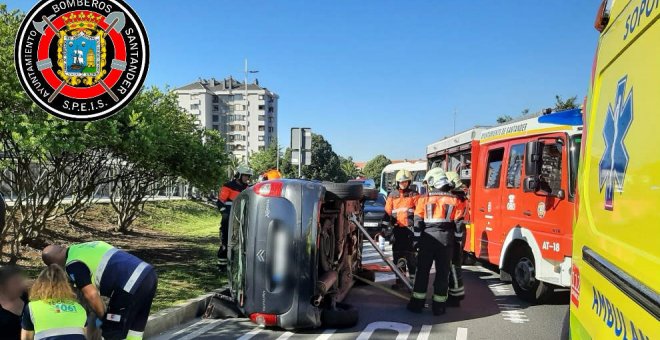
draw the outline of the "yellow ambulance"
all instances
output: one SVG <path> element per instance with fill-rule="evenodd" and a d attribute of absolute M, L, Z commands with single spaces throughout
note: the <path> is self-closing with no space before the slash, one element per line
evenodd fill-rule
<path fill-rule="evenodd" d="M 572 279 L 570 313 L 570 333 L 572 339 L 660 339 L 660 49 L 660 0 L 609 0 L 601 3 L 595 23 L 596 29 L 601 32 L 593 70 L 592 80 L 585 112 L 583 150 L 583 160 L 580 165 L 578 205 L 574 230 Z"/>

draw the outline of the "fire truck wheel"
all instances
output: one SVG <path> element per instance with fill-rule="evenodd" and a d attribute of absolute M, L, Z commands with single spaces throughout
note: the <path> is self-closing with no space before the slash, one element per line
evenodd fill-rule
<path fill-rule="evenodd" d="M 512 285 L 517 296 L 526 301 L 535 304 L 543 303 L 553 291 L 549 284 L 539 281 L 536 277 L 536 271 L 534 257 L 530 249 L 524 245 L 514 251 L 510 264 L 510 272 L 512 276 Z"/>

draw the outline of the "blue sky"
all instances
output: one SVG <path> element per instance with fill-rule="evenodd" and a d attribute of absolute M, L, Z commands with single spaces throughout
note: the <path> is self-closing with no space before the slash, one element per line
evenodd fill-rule
<path fill-rule="evenodd" d="M 553 105 L 555 93 L 566 97 L 578 95 L 580 103 L 586 93 L 598 34 L 592 27 L 599 1 L 446 1 L 388 0 L 278 1 L 170 0 L 148 1 L 128 0 L 147 26 L 151 45 L 151 66 L 147 84 L 178 87 L 202 77 L 220 79 L 230 74 L 243 80 L 243 60 L 247 58 L 260 83 L 279 94 L 279 135 L 282 145 L 288 145 L 290 127 L 306 126 L 325 136 L 337 153 L 365 161 L 380 153 L 394 159 L 424 157 L 426 145 L 452 133 L 454 108 L 458 111 L 457 132 L 478 125 L 493 124 L 498 115 L 518 116 L 524 108 L 536 111 Z M 27 10 L 34 2 L 23 0 L 5 1 L 11 9 Z"/>

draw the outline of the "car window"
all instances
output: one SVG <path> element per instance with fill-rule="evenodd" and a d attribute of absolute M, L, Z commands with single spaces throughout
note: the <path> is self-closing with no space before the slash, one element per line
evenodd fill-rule
<path fill-rule="evenodd" d="M 525 148 L 525 144 L 516 144 L 511 147 L 508 162 L 508 167 L 507 171 L 506 184 L 507 188 L 519 188 L 521 184 L 522 167 Z"/>
<path fill-rule="evenodd" d="M 561 187 L 562 167 L 562 153 L 563 145 L 559 143 L 552 144 L 545 144 L 542 152 L 543 165 L 541 170 L 540 183 L 540 189 L 551 194 L 556 194 Z"/>
<path fill-rule="evenodd" d="M 502 164 L 504 153 L 504 148 L 500 148 L 498 149 L 490 150 L 488 154 L 488 158 L 486 170 L 485 187 L 488 188 L 498 188 L 500 183 L 500 176 Z"/>

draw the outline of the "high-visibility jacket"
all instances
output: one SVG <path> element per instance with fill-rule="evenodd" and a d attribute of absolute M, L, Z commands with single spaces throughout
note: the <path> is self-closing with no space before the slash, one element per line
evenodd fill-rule
<path fill-rule="evenodd" d="M 115 289 L 121 289 L 129 293 L 134 293 L 143 278 L 143 274 L 152 269 L 152 266 L 138 258 L 126 252 L 120 250 L 103 241 L 93 241 L 69 246 L 67 251 L 66 266 L 77 262 L 81 262 L 86 265 L 90 272 L 92 284 L 98 289 L 101 295 L 109 297 Z"/>
<path fill-rule="evenodd" d="M 466 207 L 466 203 L 451 193 L 434 189 L 418 199 L 415 211 L 415 224 L 419 225 L 422 221 L 425 228 L 455 228 L 455 223 L 463 218 Z"/>
<path fill-rule="evenodd" d="M 394 190 L 388 195 L 385 206 L 385 212 L 396 222 L 396 226 L 401 227 L 408 227 L 413 226 L 415 209 L 419 195 L 416 191 L 409 189 L 403 190 Z"/>
<path fill-rule="evenodd" d="M 65 337 L 68 339 L 85 339 L 85 334 L 84 329 L 87 318 L 86 310 L 78 302 L 71 301 L 39 300 L 37 301 L 32 301 L 28 303 L 28 308 L 30 315 L 30 319 L 34 327 L 34 340 L 49 338 Z"/>
<path fill-rule="evenodd" d="M 219 192 L 218 198 L 221 204 L 225 207 L 230 208 L 232 203 L 241 192 L 247 188 L 247 185 L 239 182 L 239 181 L 235 179 L 224 184 L 221 188 Z"/>

